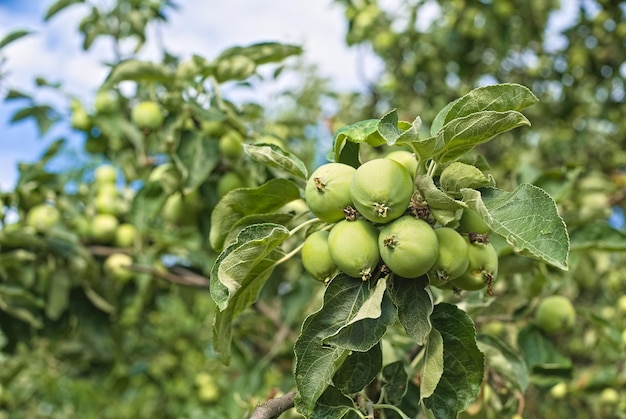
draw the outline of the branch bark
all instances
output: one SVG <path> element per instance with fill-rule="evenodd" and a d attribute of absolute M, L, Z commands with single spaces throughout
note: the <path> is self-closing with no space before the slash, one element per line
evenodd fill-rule
<path fill-rule="evenodd" d="M 277 418 L 286 411 L 294 407 L 294 399 L 296 394 L 296 390 L 291 392 L 287 393 L 280 397 L 269 400 L 268 401 L 257 406 L 250 419 L 273 419 Z"/>

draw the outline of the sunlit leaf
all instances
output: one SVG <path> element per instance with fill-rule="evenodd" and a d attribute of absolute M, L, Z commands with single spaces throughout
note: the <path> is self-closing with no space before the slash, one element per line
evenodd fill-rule
<path fill-rule="evenodd" d="M 556 204 L 552 198 L 543 190 L 533 185 L 527 184 L 521 184 L 513 192 L 509 192 L 494 188 L 485 188 L 478 191 L 470 189 L 462 189 L 463 200 L 472 208 L 477 211 L 493 232 L 502 236 L 517 251 L 537 258 L 564 270 L 568 270 L 569 240 L 568 233 L 563 219 L 559 216 Z"/>

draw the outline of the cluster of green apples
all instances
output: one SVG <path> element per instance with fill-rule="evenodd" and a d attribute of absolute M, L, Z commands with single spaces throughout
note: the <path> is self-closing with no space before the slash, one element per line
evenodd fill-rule
<path fill-rule="evenodd" d="M 96 191 L 92 202 L 94 213 L 90 220 L 86 220 L 88 224 L 87 231 L 88 239 L 94 243 L 104 245 L 112 245 L 116 248 L 127 249 L 133 246 L 137 237 L 137 232 L 134 225 L 120 221 L 121 216 L 127 211 L 128 201 L 122 197 L 120 191 L 116 185 L 117 171 L 112 165 L 101 165 L 95 171 L 93 187 Z M 103 267 L 106 273 L 114 279 L 121 281 L 129 281 L 133 276 L 133 272 L 126 267 L 133 263 L 133 258 L 125 251 L 120 251 L 112 254 L 105 259 Z"/>
<path fill-rule="evenodd" d="M 364 280 L 378 275 L 392 273 L 398 277 L 410 279 L 427 275 L 431 285 L 444 289 L 478 290 L 488 286 L 495 280 L 498 268 L 497 252 L 488 239 L 488 228 L 476 213 L 468 209 L 464 212 L 457 229 L 432 223 L 423 210 L 416 211 L 418 195 L 413 184 L 418 162 L 412 153 L 401 149 L 384 157 L 369 160 L 357 168 L 341 163 L 327 163 L 315 170 L 308 180 L 305 189 L 305 200 L 312 213 L 327 224 L 322 228 L 308 235 L 303 244 L 302 253 L 303 267 L 316 279 L 329 281 L 339 272 Z"/>

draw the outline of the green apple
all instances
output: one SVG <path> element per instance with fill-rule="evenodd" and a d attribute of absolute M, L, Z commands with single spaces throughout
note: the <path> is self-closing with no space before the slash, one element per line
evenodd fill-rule
<path fill-rule="evenodd" d="M 126 254 L 120 253 L 116 253 L 107 257 L 104 263 L 104 269 L 107 274 L 112 278 L 119 281 L 125 282 L 131 279 L 134 274 L 132 270 L 128 269 L 128 266 L 132 265 L 133 261 L 132 257 Z"/>
<path fill-rule="evenodd" d="M 97 168 L 94 173 L 94 179 L 96 186 L 104 184 L 115 184 L 117 177 L 117 171 L 115 167 L 107 164 L 103 164 Z"/>
<path fill-rule="evenodd" d="M 40 232 L 46 232 L 60 221 L 60 213 L 58 209 L 50 205 L 44 204 L 33 206 L 28 212 L 26 218 L 26 225 L 31 227 Z"/>
<path fill-rule="evenodd" d="M 576 312 L 574 306 L 568 298 L 558 295 L 553 295 L 542 300 L 537 308 L 535 315 L 535 324 L 546 333 L 556 333 L 562 331 L 566 331 L 570 329 L 574 326 L 576 319 Z"/>
<path fill-rule="evenodd" d="M 163 115 L 157 103 L 145 101 L 136 105 L 131 112 L 131 119 L 134 124 L 141 129 L 155 129 L 161 126 L 163 122 Z"/>
<path fill-rule="evenodd" d="M 120 224 L 115 233 L 114 244 L 118 247 L 124 248 L 133 246 L 137 233 L 135 226 L 129 223 Z"/>
<path fill-rule="evenodd" d="M 99 91 L 96 96 L 94 103 L 94 107 L 97 113 L 103 114 L 107 114 L 115 112 L 119 107 L 119 98 L 116 92 L 112 91 Z"/>
<path fill-rule="evenodd" d="M 113 242 L 119 223 L 118 219 L 114 215 L 108 214 L 98 214 L 93 217 L 90 234 L 93 241 L 100 244 L 109 244 Z"/>

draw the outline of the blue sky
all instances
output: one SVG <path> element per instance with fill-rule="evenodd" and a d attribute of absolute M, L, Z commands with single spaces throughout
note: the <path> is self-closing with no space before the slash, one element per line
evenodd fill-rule
<path fill-rule="evenodd" d="M 232 0 L 226 1 L 178 0 L 179 11 L 169 11 L 169 23 L 162 27 L 162 37 L 168 50 L 183 57 L 198 54 L 211 58 L 227 47 L 263 41 L 278 41 L 301 44 L 304 48 L 307 61 L 317 64 L 323 74 L 329 76 L 339 89 L 353 89 L 362 87 L 357 74 L 358 52 L 347 48 L 343 40 L 346 24 L 341 9 L 330 0 L 300 2 L 280 0 Z M 48 80 L 62 82 L 66 91 L 90 101 L 96 88 L 106 76 L 106 69 L 100 64 L 111 57 L 111 50 L 105 42 L 96 43 L 87 54 L 81 50 L 81 38 L 77 31 L 78 22 L 84 14 L 86 5 L 77 5 L 63 11 L 45 25 L 41 18 L 52 1 L 30 0 L 0 0 L 0 39 L 12 30 L 25 28 L 35 30 L 34 34 L 15 42 L 2 51 L 7 63 L 1 68 L 7 74 L 0 89 L 2 97 L 9 87 L 31 93 L 35 92 L 34 77 L 46 76 Z M 7 190 L 13 186 L 17 177 L 16 162 L 36 160 L 46 145 L 60 136 L 67 136 L 67 126 L 59 126 L 43 139 L 39 138 L 34 124 L 28 121 L 12 125 L 8 123 L 19 104 L 0 102 L 0 189 Z M 142 58 L 158 58 L 156 44 L 146 44 Z M 54 96 L 37 90 L 38 98 L 42 100 L 56 100 Z M 370 58 L 366 66 L 374 76 L 378 64 Z M 69 137 L 72 144 L 78 144 L 81 139 L 74 134 Z"/>

